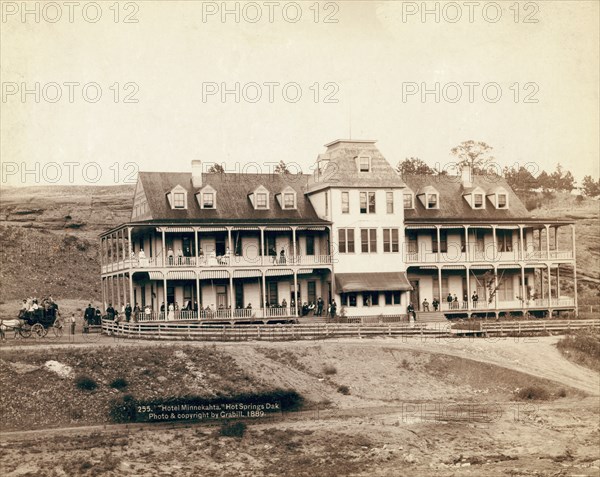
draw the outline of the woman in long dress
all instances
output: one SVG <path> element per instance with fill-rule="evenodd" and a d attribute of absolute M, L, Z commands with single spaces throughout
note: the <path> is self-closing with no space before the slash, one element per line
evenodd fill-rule
<path fill-rule="evenodd" d="M 174 306 L 172 302 L 170 305 L 169 303 L 168 312 L 167 321 L 174 321 L 175 317 L 174 312 Z"/>

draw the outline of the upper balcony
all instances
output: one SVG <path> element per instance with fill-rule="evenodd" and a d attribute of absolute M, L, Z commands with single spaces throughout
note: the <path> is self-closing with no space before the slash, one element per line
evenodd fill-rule
<path fill-rule="evenodd" d="M 574 255 L 572 250 L 523 250 L 523 252 L 517 247 L 510 250 L 502 250 L 497 246 L 491 244 L 482 249 L 474 244 L 463 248 L 458 243 L 456 249 L 450 246 L 446 252 L 434 252 L 422 247 L 416 251 L 411 250 L 405 253 L 405 262 L 408 264 L 449 264 L 478 263 L 482 262 L 489 263 L 503 263 L 552 261 L 563 261 L 573 260 Z"/>
<path fill-rule="evenodd" d="M 127 260 L 121 260 L 106 264 L 102 268 L 102 273 L 106 273 L 136 269 L 143 270 L 147 269 L 168 268 L 247 268 L 258 267 L 264 268 L 287 266 L 328 266 L 332 264 L 332 255 L 312 255 L 280 256 L 256 256 L 252 257 L 237 255 L 223 255 L 209 254 L 197 257 L 191 256 L 169 256 L 165 258 L 161 256 L 146 258 L 133 257 Z"/>

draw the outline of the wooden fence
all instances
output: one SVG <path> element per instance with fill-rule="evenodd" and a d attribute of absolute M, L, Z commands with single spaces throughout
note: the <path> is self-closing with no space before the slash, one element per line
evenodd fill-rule
<path fill-rule="evenodd" d="M 451 323 L 437 323 L 433 325 L 396 323 L 380 324 L 334 324 L 330 323 L 275 325 L 244 325 L 240 326 L 224 325 L 217 326 L 204 323 L 178 323 L 174 322 L 152 323 L 116 323 L 104 319 L 102 326 L 103 333 L 123 338 L 214 341 L 235 341 L 258 340 L 274 341 L 291 340 L 313 340 L 337 338 L 347 338 L 417 336 L 426 337 L 479 336 L 499 336 L 507 334 L 535 334 L 564 333 L 583 328 L 600 328 L 600 320 L 546 320 L 523 322 L 484 322 L 466 323 L 462 326 L 455 326 Z"/>

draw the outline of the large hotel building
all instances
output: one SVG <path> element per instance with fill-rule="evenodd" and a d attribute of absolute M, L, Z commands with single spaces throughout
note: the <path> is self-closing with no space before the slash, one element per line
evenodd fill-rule
<path fill-rule="evenodd" d="M 466 167 L 460 176 L 400 176 L 370 140 L 337 140 L 326 145 L 326 151 L 318 155 L 314 174 L 267 174 L 207 173 L 201 161 L 192 161 L 190 172 L 139 172 L 130 221 L 101 234 L 103 302 L 120 308 L 127 302 L 149 310 L 139 316 L 140 320 L 220 320 L 228 322 L 273 322 L 301 317 L 304 306 L 322 299 L 326 308 L 331 299 L 336 301 L 337 313 L 348 317 L 405 317 L 410 302 L 418 313 L 443 316 L 498 316 L 511 313 L 544 316 L 553 312 L 576 310 L 575 243 L 573 221 L 534 218 L 502 178 L 472 175 Z M 309 320 L 317 311 L 310 306 Z M 435 311 L 433 301 L 441 303 Z"/>

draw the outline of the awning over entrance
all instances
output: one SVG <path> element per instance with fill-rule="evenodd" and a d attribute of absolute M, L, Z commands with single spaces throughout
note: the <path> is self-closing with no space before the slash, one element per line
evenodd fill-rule
<path fill-rule="evenodd" d="M 335 275 L 337 291 L 345 293 L 351 292 L 370 291 L 393 291 L 400 290 L 407 291 L 413 289 L 407 278 L 406 273 L 402 272 L 384 272 L 380 273 L 341 273 Z"/>
<path fill-rule="evenodd" d="M 167 278 L 170 280 L 194 280 L 196 279 L 196 275 L 194 271 L 169 271 L 168 274 Z"/>

